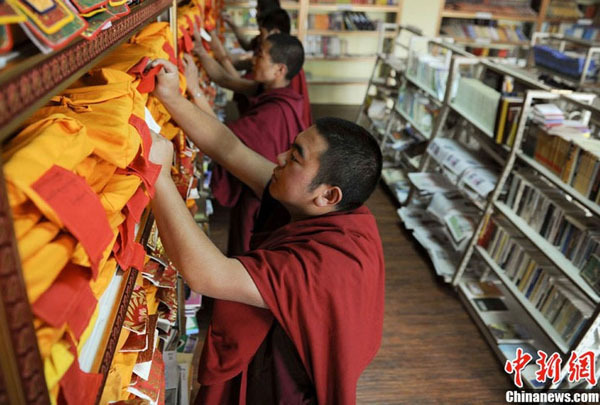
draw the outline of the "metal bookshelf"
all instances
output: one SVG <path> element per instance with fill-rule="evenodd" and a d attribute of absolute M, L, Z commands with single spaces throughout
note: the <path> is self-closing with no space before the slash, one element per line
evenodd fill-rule
<path fill-rule="evenodd" d="M 525 313 L 535 327 L 544 337 L 546 343 L 537 342 L 539 348 L 561 352 L 563 363 L 562 378 L 568 371 L 566 366 L 570 351 L 588 349 L 599 325 L 600 297 L 581 277 L 580 272 L 558 249 L 532 229 L 526 222 L 499 200 L 509 175 L 516 164 L 529 166 L 590 211 L 591 215 L 600 216 L 600 207 L 576 191 L 539 163 L 522 152 L 520 148 L 534 102 L 558 102 L 571 105 L 582 113 L 584 124 L 588 124 L 590 118 L 599 117 L 600 111 L 591 105 L 594 95 L 557 91 L 517 70 L 496 64 L 489 60 L 476 58 L 468 55 L 454 54 L 446 84 L 446 92 L 429 140 L 430 144 L 441 134 L 451 113 L 459 119 L 454 132 L 462 132 L 475 142 L 502 167 L 495 188 L 488 196 L 486 203 L 478 206 L 481 212 L 480 219 L 451 280 L 466 308 L 502 362 L 507 360 L 498 348 L 498 344 L 487 329 L 483 314 L 470 301 L 464 284 L 467 277 L 466 268 L 474 268 L 474 254 L 485 263 L 487 270 L 483 272 L 482 279 L 487 279 L 492 275 L 502 283 L 502 290 L 510 293 L 506 296 L 519 307 L 521 314 Z M 570 346 L 554 327 L 514 284 L 481 246 L 477 245 L 481 232 L 492 215 L 505 218 L 538 250 L 545 255 L 558 270 L 596 309 L 578 338 Z M 475 73 L 475 78 L 481 79 L 484 72 L 489 70 L 501 76 L 509 76 L 524 89 L 525 95 L 512 147 L 495 143 L 493 130 L 484 125 L 481 121 L 453 102 L 451 88 L 461 68 L 471 67 Z M 433 100 L 439 100 L 434 90 L 404 71 L 403 76 L 412 86 L 417 87 Z M 420 173 L 431 170 L 432 157 L 426 152 L 421 160 Z M 558 388 L 559 384 L 546 383 L 544 388 Z M 414 187 L 409 196 L 409 204 L 414 195 Z"/>

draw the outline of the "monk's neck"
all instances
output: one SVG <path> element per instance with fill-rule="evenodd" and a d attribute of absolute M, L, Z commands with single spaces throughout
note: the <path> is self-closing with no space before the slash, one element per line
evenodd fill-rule
<path fill-rule="evenodd" d="M 263 87 L 265 91 L 272 90 L 276 89 L 283 88 L 287 87 L 289 85 L 289 81 L 280 81 L 282 82 L 263 83 Z"/>

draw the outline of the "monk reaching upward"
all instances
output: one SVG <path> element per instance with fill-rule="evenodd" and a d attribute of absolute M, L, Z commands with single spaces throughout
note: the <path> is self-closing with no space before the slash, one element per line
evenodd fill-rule
<path fill-rule="evenodd" d="M 304 51 L 301 43 L 297 38 L 284 34 L 273 34 L 262 43 L 254 65 L 254 80 L 238 79 L 246 87 L 261 86 L 262 92 L 254 98 L 248 110 L 237 120 L 227 123 L 230 130 L 248 147 L 274 163 L 278 155 L 289 148 L 297 134 L 305 128 L 302 118 L 303 104 L 302 97 L 288 86 L 290 80 L 301 69 L 304 59 Z M 251 234 L 260 204 L 260 195 L 256 195 L 218 164 L 213 171 L 211 187 L 216 200 L 223 206 L 232 207 L 229 233 L 228 254 L 241 254 L 248 250 Z M 197 80 L 188 89 L 194 100 L 206 113 L 213 114 L 207 103 L 203 103 Z M 186 76 L 189 84 L 197 75 L 197 71 L 191 57 L 186 57 Z M 203 65 L 207 62 L 201 58 Z"/>
<path fill-rule="evenodd" d="M 354 404 L 358 377 L 378 351 L 382 335 L 384 290 L 384 266 L 381 243 L 374 217 L 363 204 L 375 188 L 381 172 L 382 160 L 378 145 L 366 130 L 348 121 L 332 118 L 322 119 L 296 137 L 290 149 L 279 155 L 277 165 L 247 147 L 228 128 L 178 94 L 177 67 L 160 59 L 163 68 L 157 76 L 156 94 L 178 124 L 198 147 L 263 199 L 250 252 L 234 257 L 224 256 L 194 222 L 170 177 L 172 145 L 161 137 L 155 136 L 149 159 L 163 167 L 156 186 L 153 208 L 161 238 L 168 255 L 192 289 L 202 294 L 240 304 L 227 323 L 209 329 L 199 376 L 202 386 L 196 403 L 209 404 Z"/>

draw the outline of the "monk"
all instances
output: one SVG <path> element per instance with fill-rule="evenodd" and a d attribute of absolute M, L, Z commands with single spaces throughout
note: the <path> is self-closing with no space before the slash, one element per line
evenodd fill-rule
<path fill-rule="evenodd" d="M 207 54 L 201 44 L 201 39 L 199 31 L 195 31 L 195 43 L 198 44 L 194 50 L 202 62 L 204 68 L 211 79 L 219 85 L 235 92 L 234 99 L 237 103 L 240 114 L 246 113 L 252 102 L 252 98 L 257 96 L 262 90 L 260 83 L 254 80 L 254 71 L 252 70 L 242 77 L 233 65 L 231 58 L 214 32 L 211 32 L 212 40 L 210 44 L 214 55 L 214 60 Z M 260 46 L 270 35 L 278 33 L 290 34 L 291 21 L 288 13 L 280 7 L 265 14 L 261 21 L 256 43 L 256 53 L 260 52 Z M 300 71 L 290 79 L 289 86 L 303 97 L 303 121 L 308 128 L 312 123 L 312 118 L 307 84 L 304 71 L 300 68 Z"/>
<path fill-rule="evenodd" d="M 304 55 L 302 45 L 297 38 L 284 34 L 273 34 L 262 43 L 260 52 L 255 59 L 254 80 L 237 79 L 241 85 L 238 89 L 251 89 L 262 88 L 260 94 L 254 98 L 248 110 L 237 120 L 226 124 L 248 147 L 274 163 L 278 154 L 288 149 L 296 135 L 306 127 L 302 118 L 303 104 L 302 97 L 289 87 L 290 78 L 296 75 L 302 66 Z M 216 199 L 223 206 L 232 207 L 228 247 L 228 254 L 240 254 L 248 250 L 252 230 L 260 203 L 259 198 L 221 167 L 217 165 L 213 171 L 211 188 Z M 186 63 L 186 77 L 193 78 L 197 74 L 192 63 Z M 196 83 L 188 88 L 192 95 L 200 93 Z M 200 59 L 205 68 L 208 61 L 216 62 L 209 57 Z M 203 110 L 210 114 L 210 107 Z"/>
<path fill-rule="evenodd" d="M 250 252 L 234 257 L 224 256 L 194 222 L 170 177 L 172 145 L 156 135 L 149 159 L 163 167 L 156 184 L 153 210 L 166 252 L 190 287 L 201 294 L 237 303 L 238 309 L 221 325 L 210 324 L 198 377 L 202 385 L 196 404 L 355 404 L 357 379 L 378 350 L 382 336 L 384 289 L 384 265 L 381 242 L 374 217 L 363 204 L 375 188 L 381 173 L 382 159 L 378 144 L 367 131 L 353 123 L 335 118 L 321 119 L 296 137 L 290 149 L 279 155 L 277 165 L 250 149 L 228 128 L 177 93 L 177 67 L 165 60 L 156 60 L 163 68 L 157 77 L 155 93 L 178 124 L 200 149 L 245 184 L 256 196 L 262 196 L 260 213 Z"/>

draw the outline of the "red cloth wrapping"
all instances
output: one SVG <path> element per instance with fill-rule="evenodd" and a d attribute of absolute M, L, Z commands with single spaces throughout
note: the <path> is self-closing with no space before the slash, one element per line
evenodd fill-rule
<path fill-rule="evenodd" d="M 223 403 L 216 394 L 235 396 L 223 388 L 236 386 L 240 390 L 240 384 L 231 384 L 231 378 L 244 379 L 242 373 L 269 331 L 274 318 L 292 340 L 306 370 L 314 383 L 319 404 L 355 404 L 357 379 L 377 352 L 382 337 L 385 274 L 382 247 L 375 220 L 365 206 L 352 211 L 334 213 L 287 224 L 268 235 L 257 234 L 253 240 L 262 240 L 257 249 L 237 258 L 245 267 L 257 286 L 270 311 L 265 315 L 265 310 L 237 303 L 237 312 L 228 314 L 230 319 L 212 319 L 202 357 L 199 377 L 207 404 Z M 239 403 L 243 403 L 245 393 L 243 381 Z"/>
<path fill-rule="evenodd" d="M 251 107 L 244 116 L 228 125 L 231 130 L 250 148 L 275 163 L 278 155 L 289 149 L 298 133 L 305 129 L 302 119 L 302 97 L 290 88 L 280 88 L 267 91 L 258 96 Z M 223 206 L 234 207 L 230 231 L 229 251 L 230 255 L 240 254 L 248 250 L 250 238 L 256 214 L 260 205 L 260 199 L 235 178 L 218 165 L 214 169 L 211 184 L 212 191 L 217 201 Z"/>

